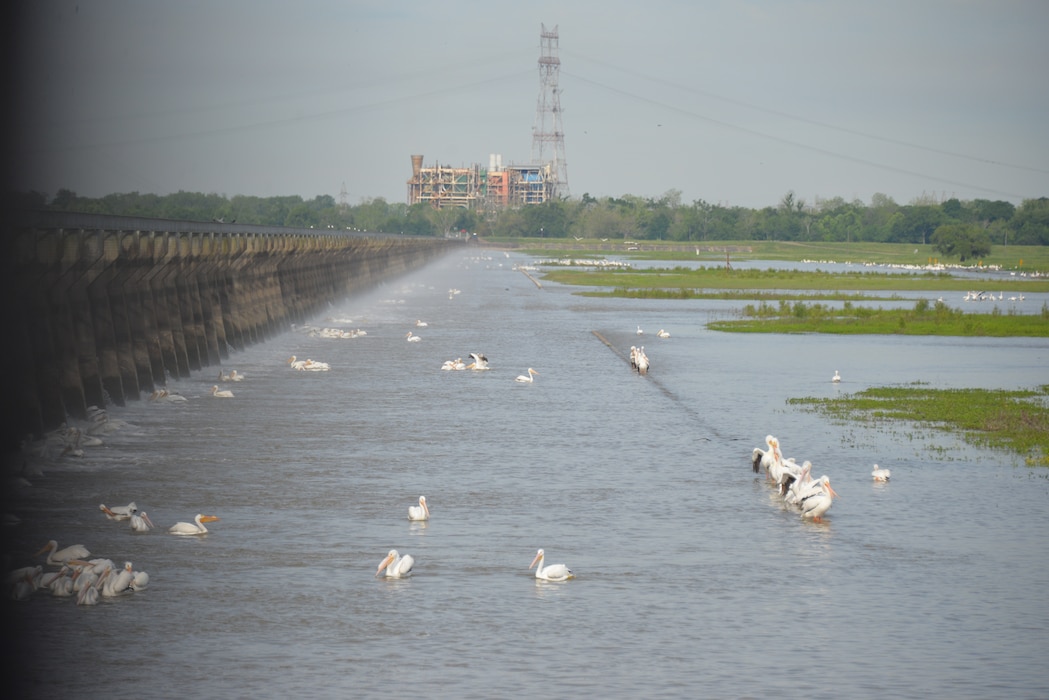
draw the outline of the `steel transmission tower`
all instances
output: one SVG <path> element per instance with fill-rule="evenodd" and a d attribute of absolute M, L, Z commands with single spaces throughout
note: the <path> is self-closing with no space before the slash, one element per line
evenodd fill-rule
<path fill-rule="evenodd" d="M 532 160 L 535 165 L 550 163 L 552 184 L 551 191 L 553 198 L 558 199 L 569 195 L 564 139 L 558 83 L 560 64 L 558 53 L 558 30 L 556 25 L 550 32 L 541 24 L 541 50 L 539 59 L 540 87 L 535 123 L 533 129 Z"/>

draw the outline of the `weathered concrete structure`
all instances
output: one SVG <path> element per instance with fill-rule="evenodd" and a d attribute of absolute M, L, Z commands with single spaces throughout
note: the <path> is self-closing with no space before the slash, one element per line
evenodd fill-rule
<path fill-rule="evenodd" d="M 191 373 L 221 362 L 230 352 L 260 342 L 312 317 L 332 302 L 419 267 L 461 243 L 442 239 L 244 226 L 240 225 L 65 214 L 7 213 L 3 278 L 7 286 L 6 361 L 8 416 L 15 414 L 15 423 L 7 425 L 6 438 L 37 436 L 73 418 L 85 419 L 89 406 L 121 405 L 166 384 L 168 379 L 189 377 Z"/>

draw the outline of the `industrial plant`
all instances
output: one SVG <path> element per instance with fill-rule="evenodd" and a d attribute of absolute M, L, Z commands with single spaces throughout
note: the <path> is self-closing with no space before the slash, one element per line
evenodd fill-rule
<path fill-rule="evenodd" d="M 490 154 L 487 169 L 479 163 L 463 167 L 454 167 L 438 164 L 424 166 L 424 155 L 411 155 L 412 175 L 408 182 L 408 205 L 426 203 L 437 209 L 452 207 L 489 211 L 539 204 L 569 195 L 558 82 L 560 63 L 558 55 L 558 31 L 556 25 L 551 31 L 541 24 L 541 47 L 539 60 L 540 88 L 533 131 L 531 163 L 525 165 L 503 164 L 501 154 Z"/>

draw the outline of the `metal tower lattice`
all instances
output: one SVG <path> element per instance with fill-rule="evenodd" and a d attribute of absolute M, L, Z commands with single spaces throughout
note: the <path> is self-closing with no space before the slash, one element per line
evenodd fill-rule
<path fill-rule="evenodd" d="M 560 62 L 558 55 L 558 29 L 556 25 L 550 32 L 541 24 L 541 50 L 539 59 L 540 87 L 532 141 L 532 162 L 537 165 L 550 164 L 551 194 L 556 199 L 569 196 L 563 125 L 561 117 L 560 92 L 558 85 Z"/>

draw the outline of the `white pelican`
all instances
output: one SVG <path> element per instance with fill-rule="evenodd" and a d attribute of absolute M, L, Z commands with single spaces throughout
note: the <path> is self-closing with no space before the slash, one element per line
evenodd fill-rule
<path fill-rule="evenodd" d="M 670 337 L 670 333 L 664 329 L 660 329 L 657 333 L 657 337 L 665 339 Z"/>
<path fill-rule="evenodd" d="M 837 369 L 835 371 L 831 381 L 837 383 L 841 381 L 841 377 Z"/>
<path fill-rule="evenodd" d="M 63 567 L 59 574 L 50 581 L 48 586 L 53 597 L 71 597 L 74 591 L 73 588 L 74 583 L 73 578 L 68 567 Z"/>
<path fill-rule="evenodd" d="M 19 579 L 11 586 L 10 593 L 10 599 L 18 601 L 28 600 L 36 590 L 36 585 L 30 574 L 26 573 L 23 577 Z"/>
<path fill-rule="evenodd" d="M 148 588 L 149 580 L 149 573 L 142 571 L 132 571 L 132 580 L 130 586 L 132 590 L 139 591 Z"/>
<path fill-rule="evenodd" d="M 640 326 L 638 326 L 636 331 L 636 335 L 640 336 L 644 333 Z"/>
<path fill-rule="evenodd" d="M 796 478 L 788 485 L 784 498 L 787 503 L 795 504 L 799 502 L 801 498 L 809 492 L 812 486 L 813 481 L 811 475 L 812 463 L 806 459 L 801 466 L 800 472 Z"/>
<path fill-rule="evenodd" d="M 428 323 L 420 319 L 416 321 L 416 327 L 427 327 Z"/>
<path fill-rule="evenodd" d="M 465 370 L 467 366 L 460 357 L 455 360 L 448 360 L 444 362 L 441 368 L 443 370 L 453 370 L 451 371 Z"/>
<path fill-rule="evenodd" d="M 244 380 L 244 375 L 239 373 L 236 369 L 230 371 L 229 377 L 229 381 L 238 382 Z"/>
<path fill-rule="evenodd" d="M 415 561 L 411 555 L 400 556 L 396 549 L 391 549 L 387 555 L 379 565 L 375 575 L 377 576 L 385 569 L 387 578 L 400 578 L 410 576 Z"/>
<path fill-rule="evenodd" d="M 478 353 L 470 353 L 470 356 L 475 360 L 466 368 L 477 370 L 489 370 L 488 359 L 485 355 Z"/>
<path fill-rule="evenodd" d="M 130 528 L 137 532 L 146 532 L 154 527 L 146 512 L 137 513 L 137 512 L 130 517 Z"/>
<path fill-rule="evenodd" d="M 109 520 L 121 521 L 129 519 L 133 513 L 137 512 L 137 506 L 135 502 L 131 502 L 126 506 L 116 506 L 111 508 L 101 503 L 99 507 Z"/>
<path fill-rule="evenodd" d="M 540 373 L 531 368 L 528 368 L 527 375 L 520 375 L 516 377 L 515 381 L 522 383 L 534 383 L 534 376 L 536 376 Z"/>
<path fill-rule="evenodd" d="M 872 476 L 874 481 L 882 482 L 886 482 L 890 480 L 891 473 L 889 469 L 885 468 L 879 468 L 878 464 L 874 464 L 873 467 Z"/>
<path fill-rule="evenodd" d="M 217 385 L 213 385 L 211 390 L 211 394 L 216 397 L 223 398 L 230 398 L 234 397 L 233 391 L 227 390 L 220 390 Z"/>
<path fill-rule="evenodd" d="M 765 440 L 769 450 L 763 450 L 760 448 L 754 448 L 752 452 L 752 463 L 753 471 L 757 473 L 764 468 L 767 478 L 771 478 L 769 471 L 770 466 L 775 463 L 782 464 L 782 456 L 780 452 L 778 439 L 771 435 L 767 435 Z"/>
<path fill-rule="evenodd" d="M 636 350 L 635 361 L 635 368 L 639 374 L 646 374 L 650 366 L 649 360 L 643 346 L 641 346 Z"/>
<path fill-rule="evenodd" d="M 302 370 L 305 368 L 306 360 L 298 360 L 296 356 L 292 355 L 287 361 L 289 365 L 292 369 L 298 370 Z"/>
<path fill-rule="evenodd" d="M 421 342 L 421 337 L 413 334 L 413 332 L 409 331 L 406 336 L 406 340 L 409 342 Z"/>
<path fill-rule="evenodd" d="M 536 567 L 535 577 L 540 580 L 553 581 L 565 581 L 574 577 L 573 573 L 565 564 L 555 564 L 544 567 L 544 550 L 540 548 L 534 558 L 528 569 Z"/>
<path fill-rule="evenodd" d="M 131 569 L 132 565 L 131 562 L 126 562 L 123 568 L 116 570 L 111 570 L 101 587 L 101 595 L 104 597 L 114 597 L 128 594 L 132 592 L 131 583 L 133 578 Z"/>
<path fill-rule="evenodd" d="M 76 600 L 76 605 L 97 605 L 100 600 L 100 590 L 111 571 L 108 567 L 103 573 L 94 580 L 82 586 L 79 590 Z"/>
<path fill-rule="evenodd" d="M 178 522 L 169 528 L 169 533 L 177 535 L 200 535 L 205 534 L 209 531 L 202 523 L 209 522 L 215 522 L 221 520 L 217 516 L 198 514 L 194 518 L 194 523 L 182 522 Z"/>
<path fill-rule="evenodd" d="M 21 567 L 10 571 L 6 575 L 4 580 L 6 586 L 13 586 L 19 581 L 25 579 L 27 576 L 34 581 L 41 577 L 43 573 L 43 567 L 39 565 Z"/>
<path fill-rule="evenodd" d="M 38 556 L 44 552 L 48 552 L 46 564 L 60 566 L 67 563 L 70 560 L 78 560 L 87 558 L 90 554 L 86 547 L 80 544 L 71 545 L 59 551 L 56 540 L 52 540 L 35 554 Z"/>
<path fill-rule="evenodd" d="M 829 477 L 823 476 L 814 483 L 816 487 L 806 495 L 802 497 L 798 504 L 801 509 L 802 518 L 811 518 L 816 522 L 822 522 L 822 517 L 831 506 L 833 498 L 837 496 L 830 484 Z"/>
<path fill-rule="evenodd" d="M 308 358 L 304 363 L 301 369 L 308 371 L 330 371 L 330 366 L 327 362 L 315 361 Z"/>
<path fill-rule="evenodd" d="M 408 511 L 408 519 L 412 521 L 425 521 L 429 519 L 429 512 L 425 496 L 419 496 L 419 506 L 409 506 Z"/>

